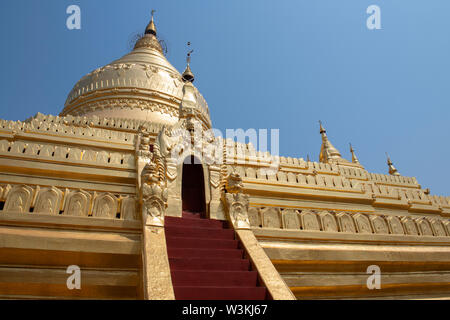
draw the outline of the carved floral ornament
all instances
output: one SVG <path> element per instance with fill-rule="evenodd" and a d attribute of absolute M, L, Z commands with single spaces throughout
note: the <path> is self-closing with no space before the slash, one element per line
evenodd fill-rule
<path fill-rule="evenodd" d="M 242 193 L 243 187 L 242 178 L 236 173 L 231 173 L 225 178 L 226 193 L 224 193 L 224 199 L 228 213 L 228 217 L 233 225 L 235 229 L 250 229 L 250 223 L 248 214 L 249 206 L 249 195 Z"/>
<path fill-rule="evenodd" d="M 225 195 L 228 211 L 229 217 L 235 229 L 250 229 L 250 224 L 248 214 L 249 200 L 249 196 L 245 194 L 241 193 L 226 193 Z"/>
<path fill-rule="evenodd" d="M 226 188 L 228 192 L 237 193 L 241 193 L 243 189 L 243 184 L 241 176 L 237 173 L 235 172 L 231 172 L 228 176 L 226 180 Z"/>
<path fill-rule="evenodd" d="M 167 208 L 168 190 L 167 188 L 164 188 L 156 184 L 150 184 L 144 183 L 142 187 L 143 212 L 146 225 L 159 226 L 164 226 L 164 221 L 165 209 Z"/>
<path fill-rule="evenodd" d="M 137 156 L 150 162 L 150 158 L 152 157 L 152 153 L 150 151 L 150 134 L 148 130 L 145 126 L 141 125 L 138 129 L 137 150 Z"/>
<path fill-rule="evenodd" d="M 141 174 L 141 197 L 143 221 L 145 225 L 154 226 L 164 226 L 164 221 L 165 211 L 167 207 L 168 193 L 166 175 L 166 169 L 165 162 L 160 152 L 160 146 L 157 140 L 154 145 L 153 152 L 148 151 L 150 154 L 150 161 L 145 166 Z"/>

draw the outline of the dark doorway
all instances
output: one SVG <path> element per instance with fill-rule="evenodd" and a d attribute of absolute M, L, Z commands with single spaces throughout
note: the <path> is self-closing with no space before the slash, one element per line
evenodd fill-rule
<path fill-rule="evenodd" d="M 195 157 L 191 156 L 192 157 L 186 159 L 183 165 L 182 180 L 182 207 L 183 211 L 187 211 L 195 213 L 199 213 L 204 217 L 205 211 L 205 193 L 204 180 L 203 169 L 202 165 L 194 162 Z"/>

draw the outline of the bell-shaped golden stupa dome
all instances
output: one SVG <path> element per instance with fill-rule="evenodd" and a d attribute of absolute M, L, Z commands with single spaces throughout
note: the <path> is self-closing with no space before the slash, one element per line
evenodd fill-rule
<path fill-rule="evenodd" d="M 182 76 L 166 59 L 156 33 L 156 28 L 152 15 L 152 19 L 146 28 L 145 33 L 136 43 L 133 51 L 121 58 L 84 76 L 75 86 L 69 94 L 61 115 L 110 117 L 145 120 L 157 123 L 172 125 L 179 120 L 179 107 L 183 94 L 183 81 Z M 208 105 L 202 95 L 195 89 L 198 105 L 198 113 L 206 126 L 211 127 Z"/>

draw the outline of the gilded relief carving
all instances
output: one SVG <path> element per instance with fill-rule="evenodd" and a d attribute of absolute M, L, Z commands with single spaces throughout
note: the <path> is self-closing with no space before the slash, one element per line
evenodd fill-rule
<path fill-rule="evenodd" d="M 226 193 L 225 197 L 227 204 L 229 217 L 235 229 L 246 229 L 250 228 L 250 224 L 248 216 L 249 197 L 245 194 L 241 193 Z"/>
<path fill-rule="evenodd" d="M 67 196 L 66 202 L 63 214 L 65 215 L 85 217 L 89 215 L 89 211 L 91 199 L 91 195 L 83 190 L 74 191 L 70 192 Z"/>
<path fill-rule="evenodd" d="M 4 207 L 4 211 L 19 212 L 24 213 L 30 211 L 31 201 L 32 201 L 33 191 L 30 187 L 23 185 L 19 185 L 13 187 L 8 193 Z"/>
<path fill-rule="evenodd" d="M 157 139 L 153 147 L 153 152 L 148 151 L 150 162 L 147 163 L 143 169 L 141 175 L 141 187 L 140 193 L 142 205 L 142 214 L 145 225 L 158 226 L 164 226 L 164 221 L 165 211 L 167 207 L 168 193 L 166 174 L 166 166 L 165 161 L 161 154 L 161 139 Z M 158 135 L 160 138 L 164 130 L 164 127 Z M 146 145 L 141 142 L 141 146 Z"/>
<path fill-rule="evenodd" d="M 36 203 L 34 208 L 34 212 L 37 213 L 56 215 L 58 215 L 61 208 L 60 208 L 63 195 L 62 191 L 54 187 L 50 187 L 52 188 L 47 188 L 39 189 L 37 196 Z"/>
<path fill-rule="evenodd" d="M 323 226 L 323 231 L 330 232 L 338 232 L 338 225 L 335 216 L 329 212 L 325 211 L 321 211 L 319 215 L 321 220 L 322 228 Z"/>
<path fill-rule="evenodd" d="M 448 220 L 446 221 L 444 221 L 443 224 L 445 226 L 446 230 L 448 236 L 450 236 L 450 221 Z"/>
<path fill-rule="evenodd" d="M 336 213 L 324 210 L 318 213 L 314 210 L 302 210 L 300 214 L 296 209 L 283 209 L 271 207 L 263 208 L 252 207 L 249 211 L 249 219 L 252 227 L 260 227 L 262 218 L 262 227 L 277 228 L 296 230 L 300 229 L 327 232 L 340 232 L 362 234 L 374 234 L 415 235 L 440 236 L 447 236 L 450 224 L 450 220 L 443 220 L 435 218 L 418 218 L 417 222 L 409 217 L 386 216 L 375 214 L 361 214 L 363 213 L 349 214 L 344 212 Z"/>
<path fill-rule="evenodd" d="M 279 212 L 281 211 L 277 208 L 269 207 L 261 209 L 262 222 L 262 226 L 266 228 L 281 228 L 281 224 Z"/>
<path fill-rule="evenodd" d="M 420 231 L 420 235 L 433 236 L 433 231 L 429 222 L 429 221 L 426 220 L 422 218 L 420 218 L 416 220 L 416 221 Z"/>
<path fill-rule="evenodd" d="M 402 223 L 399 217 L 393 216 L 391 216 L 387 217 L 391 233 L 394 234 L 402 235 L 405 234 L 405 231 Z"/>
<path fill-rule="evenodd" d="M 223 193 L 224 199 L 225 200 L 228 213 L 228 217 L 230 221 L 235 229 L 250 229 L 250 223 L 248 214 L 249 208 L 249 196 L 242 192 L 243 188 L 242 179 L 240 175 L 236 173 L 232 172 L 225 179 L 226 193 Z"/>
<path fill-rule="evenodd" d="M 356 233 L 356 230 L 354 222 L 352 218 L 349 214 L 345 213 L 339 213 L 337 216 L 339 223 L 341 232 L 350 233 Z"/>
<path fill-rule="evenodd" d="M 102 218 L 109 218 L 111 219 L 116 217 L 118 206 L 118 202 L 117 198 L 112 195 L 108 193 L 107 194 L 103 194 L 95 197 L 94 202 L 94 204 L 92 214 L 93 217 Z"/>
<path fill-rule="evenodd" d="M 439 219 L 430 219 L 431 223 L 431 226 L 436 236 L 445 236 L 447 235 L 445 229 L 441 220 Z"/>
<path fill-rule="evenodd" d="M 364 233 L 368 234 L 372 233 L 372 229 L 369 218 L 367 216 L 358 213 L 353 216 L 355 222 L 358 233 Z"/>
<path fill-rule="evenodd" d="M 374 215 L 371 215 L 370 217 L 374 231 L 375 233 L 380 234 L 389 234 L 389 229 L 387 223 L 383 217 Z"/>
<path fill-rule="evenodd" d="M 300 226 L 299 215 L 297 210 L 290 209 L 286 209 L 282 211 L 283 229 L 290 229 L 299 230 Z"/>
<path fill-rule="evenodd" d="M 121 214 L 120 218 L 124 220 L 138 220 L 139 218 L 137 214 L 136 201 L 137 200 L 133 197 L 127 197 L 121 200 Z"/>
<path fill-rule="evenodd" d="M 316 213 L 308 210 L 303 210 L 300 215 L 301 215 L 301 221 L 303 230 L 318 231 L 320 231 L 320 225 Z"/>
<path fill-rule="evenodd" d="M 4 186 L 0 186 L 0 196 L 5 202 L 3 211 L 18 212 L 32 212 L 38 214 L 57 215 L 61 213 L 66 215 L 86 217 L 90 215 L 90 209 L 92 196 L 91 193 L 81 190 L 67 190 L 64 192 L 54 186 L 46 187 L 19 185 L 8 185 Z M 98 194 L 94 192 L 93 217 L 101 217 L 111 219 L 115 219 L 117 214 L 124 210 L 129 212 L 124 215 L 130 217 L 129 220 L 134 220 L 133 215 L 133 205 L 135 205 L 135 198 L 129 196 L 123 197 L 124 202 L 119 212 L 118 204 L 119 202 L 117 196 L 109 193 L 102 193 Z"/>
<path fill-rule="evenodd" d="M 262 223 L 261 224 L 260 212 L 259 208 L 251 207 L 250 207 L 248 211 L 248 216 L 250 224 L 253 227 L 261 227 Z"/>
<path fill-rule="evenodd" d="M 416 223 L 411 218 L 407 217 L 403 217 L 401 220 L 403 224 L 405 227 L 406 233 L 410 235 L 419 235 L 419 234 Z"/>

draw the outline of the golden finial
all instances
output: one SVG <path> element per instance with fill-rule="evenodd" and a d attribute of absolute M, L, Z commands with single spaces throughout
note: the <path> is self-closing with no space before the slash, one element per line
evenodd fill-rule
<path fill-rule="evenodd" d="M 400 176 L 400 174 L 396 168 L 394 167 L 392 162 L 387 152 L 386 152 L 388 168 L 389 168 L 389 174 L 392 175 Z"/>
<path fill-rule="evenodd" d="M 350 151 L 352 155 L 352 162 L 355 163 L 359 164 L 360 163 L 357 157 L 356 156 L 356 155 L 351 143 L 350 144 Z"/>
<path fill-rule="evenodd" d="M 152 34 L 156 36 L 156 27 L 154 21 L 154 13 L 157 11 L 153 10 L 151 12 L 151 20 L 147 27 L 146 26 L 145 34 Z"/>
<path fill-rule="evenodd" d="M 182 77 L 183 81 L 188 82 L 193 82 L 195 78 L 190 68 L 191 56 L 194 50 L 191 49 L 187 54 L 187 60 L 186 58 L 187 64 L 186 68 L 184 71 L 182 75 Z M 191 43 L 189 42 L 187 42 L 188 49 L 189 51 Z"/>

